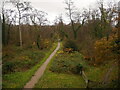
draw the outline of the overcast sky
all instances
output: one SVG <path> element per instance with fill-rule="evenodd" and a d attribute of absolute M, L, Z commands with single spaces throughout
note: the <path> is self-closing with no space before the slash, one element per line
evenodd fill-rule
<path fill-rule="evenodd" d="M 57 16 L 61 14 L 63 15 L 63 19 L 67 21 L 65 22 L 68 22 L 68 20 L 65 14 L 66 13 L 65 9 L 66 5 L 64 2 L 66 1 L 64 0 L 22 0 L 25 1 L 30 1 L 32 6 L 35 8 L 38 8 L 36 9 L 41 10 L 49 14 L 48 15 L 47 17 L 50 22 L 53 23 L 53 21 L 55 18 Z M 90 9 L 88 8 L 90 7 L 91 8 L 95 8 L 97 5 L 97 1 L 101 1 L 99 0 L 71 0 L 74 1 L 75 8 L 76 6 L 80 11 L 84 8 Z M 109 1 L 110 3 L 110 1 L 115 2 L 113 1 L 117 2 L 120 1 L 120 0 L 103 0 L 107 2 Z M 0 0 L 0 7 L 1 9 L 1 4 L 2 0 Z"/>
<path fill-rule="evenodd" d="M 36 9 L 42 10 L 48 13 L 48 20 L 52 23 L 54 22 L 52 21 L 56 18 L 55 17 L 61 14 L 63 15 L 64 21 L 65 19 L 67 23 L 68 21 L 67 20 L 69 19 L 66 19 L 65 14 L 66 13 L 65 8 L 66 6 L 64 2 L 66 1 L 64 0 L 28 0 L 26 1 L 30 1 L 33 7 L 38 8 Z M 74 5 L 78 8 L 80 9 L 84 8 L 93 7 L 96 2 L 96 0 L 71 0 L 74 1 Z"/>
<path fill-rule="evenodd" d="M 66 6 L 64 2 L 66 1 L 64 0 L 27 0 L 31 2 L 32 6 L 40 10 L 42 10 L 48 13 L 48 20 L 52 23 L 54 22 L 52 21 L 56 18 L 55 17 L 61 14 L 63 15 L 63 19 L 66 20 L 66 23 L 68 19 L 66 19 L 65 14 L 66 13 L 65 8 Z M 96 4 L 98 0 L 71 0 L 74 1 L 74 5 L 81 11 L 83 8 L 87 8 L 88 10 L 89 6 L 91 8 L 95 8 L 97 4 Z M 110 1 L 108 2 L 113 1 L 113 2 L 116 1 L 120 1 L 118 0 L 103 0 L 107 2 Z"/>

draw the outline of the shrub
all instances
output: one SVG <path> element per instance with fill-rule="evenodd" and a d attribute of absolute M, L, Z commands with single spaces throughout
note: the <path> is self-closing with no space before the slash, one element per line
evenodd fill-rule
<path fill-rule="evenodd" d="M 31 68 L 42 59 L 45 55 L 46 54 L 42 51 L 34 49 L 35 50 L 30 49 L 32 50 L 24 50 L 26 51 L 22 52 L 18 55 L 16 54 L 15 56 L 13 53 L 14 57 L 13 58 L 9 56 L 11 56 L 9 53 L 6 57 L 5 55 L 7 54 L 4 55 L 3 62 L 3 73 L 6 74 L 10 73 L 17 72 L 25 71 Z M 17 51 L 17 50 L 15 52 L 19 53 Z"/>
<path fill-rule="evenodd" d="M 79 62 L 83 67 L 84 65 L 84 69 L 85 69 L 89 68 L 85 66 L 87 66 L 85 62 L 82 58 L 82 57 L 79 52 L 73 52 L 75 53 L 66 54 L 68 53 L 60 54 L 59 54 L 55 57 L 54 62 L 53 61 L 50 67 L 50 71 L 60 73 L 69 73 L 78 74 L 79 70 L 78 71 L 78 66 Z"/>
<path fill-rule="evenodd" d="M 79 63 L 76 67 L 77 73 L 80 73 L 81 69 L 82 71 L 83 66 L 80 64 Z"/>
<path fill-rule="evenodd" d="M 44 43 L 44 48 L 49 48 L 50 44 L 51 43 L 49 39 L 45 39 L 43 45 Z"/>
<path fill-rule="evenodd" d="M 74 51 L 73 50 L 72 48 L 64 48 L 63 51 L 66 52 L 70 53 Z"/>
<path fill-rule="evenodd" d="M 115 42 L 117 38 L 117 36 L 114 36 L 113 38 L 112 34 L 109 38 L 109 40 L 105 39 L 107 38 L 103 38 L 100 40 L 96 41 L 95 46 L 95 54 L 96 52 L 95 61 L 96 64 L 101 64 L 105 61 L 113 60 L 114 58 L 114 60 L 117 59 L 117 54 L 116 54 L 113 52 L 116 47 L 117 49 L 117 44 Z"/>
<path fill-rule="evenodd" d="M 52 43 L 53 42 L 48 39 L 41 39 L 39 42 L 39 49 L 43 50 L 41 49 L 47 49 L 51 47 Z M 33 45 L 35 44 L 34 42 Z"/>
<path fill-rule="evenodd" d="M 37 63 L 43 58 L 45 54 L 41 51 L 42 52 L 38 51 L 27 51 L 23 53 L 18 57 L 17 57 L 13 60 L 15 60 L 16 67 L 16 71 L 21 71 L 28 70 L 29 69 Z"/>
<path fill-rule="evenodd" d="M 81 61 L 77 60 L 71 60 L 63 59 L 65 60 L 62 59 L 58 59 L 60 60 L 55 60 L 52 64 L 50 68 L 50 71 L 60 73 L 69 73 L 78 74 L 80 72 L 80 68 L 78 67 L 80 67 L 78 63 L 79 62 Z"/>
<path fill-rule="evenodd" d="M 69 40 L 68 40 L 64 42 L 63 46 L 63 50 L 67 49 L 65 48 L 72 49 L 70 50 L 67 51 L 71 51 L 71 50 L 74 51 L 79 51 L 78 48 L 78 47 L 75 41 Z"/>
<path fill-rule="evenodd" d="M 5 74 L 9 73 L 14 72 L 15 66 L 14 62 L 7 62 L 3 64 L 3 71 L 2 69 L 3 74 Z"/>

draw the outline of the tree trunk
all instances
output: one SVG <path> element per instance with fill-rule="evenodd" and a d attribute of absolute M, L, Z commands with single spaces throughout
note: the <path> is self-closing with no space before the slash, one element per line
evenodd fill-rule
<path fill-rule="evenodd" d="M 78 39 L 77 38 L 77 31 L 74 31 L 74 40 Z"/>
<path fill-rule="evenodd" d="M 19 25 L 18 29 L 19 27 L 19 31 L 20 41 L 20 45 L 22 48 L 22 35 L 20 25 Z"/>
<path fill-rule="evenodd" d="M 0 47 L 2 50 L 2 21 L 0 16 L 0 39 L 1 37 L 0 42 Z M 0 51 L 2 52 L 1 49 Z M 0 15 L 1 15 L 1 14 L 0 13 Z"/>
<path fill-rule="evenodd" d="M 118 12 L 119 12 L 118 15 L 118 38 L 120 41 L 120 8 L 119 4 L 120 6 L 120 2 L 119 0 L 118 7 L 119 5 Z"/>
<path fill-rule="evenodd" d="M 2 41 L 3 45 L 6 45 L 6 38 L 5 35 L 6 37 L 5 32 L 5 28 L 6 30 L 5 25 L 5 19 L 4 14 L 2 14 L 3 18 L 2 27 Z"/>
<path fill-rule="evenodd" d="M 9 44 L 10 34 L 11 22 L 8 26 L 7 38 L 7 46 Z"/>
<path fill-rule="evenodd" d="M 36 41 L 38 49 L 41 49 L 40 44 L 40 35 L 38 35 L 37 38 L 37 43 Z"/>
<path fill-rule="evenodd" d="M 18 26 L 19 32 L 20 41 L 20 45 L 22 48 L 22 42 L 23 44 L 22 39 L 22 33 L 20 25 L 21 21 L 20 23 L 21 17 L 20 10 L 18 8 L 19 14 L 19 28 Z"/>

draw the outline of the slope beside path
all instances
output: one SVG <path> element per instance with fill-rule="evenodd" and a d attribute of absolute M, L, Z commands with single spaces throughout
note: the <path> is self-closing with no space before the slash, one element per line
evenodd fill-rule
<path fill-rule="evenodd" d="M 47 59 L 42 65 L 36 72 L 32 77 L 30 81 L 23 87 L 26 88 L 33 88 L 35 84 L 36 84 L 43 74 L 48 64 L 52 58 L 56 53 L 59 49 L 60 47 L 60 42 L 58 42 L 58 44 L 56 48 Z"/>

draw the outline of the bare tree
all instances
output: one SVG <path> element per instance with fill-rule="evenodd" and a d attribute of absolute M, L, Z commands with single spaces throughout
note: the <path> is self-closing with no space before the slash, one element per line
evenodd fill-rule
<path fill-rule="evenodd" d="M 15 20 L 15 16 L 14 18 L 15 14 L 14 13 L 15 11 L 10 9 L 6 9 L 4 12 L 5 16 L 5 20 L 7 27 L 6 32 L 7 30 L 6 35 L 7 33 L 6 38 L 6 44 L 8 45 L 10 37 L 10 29 L 13 22 L 14 24 Z"/>
<path fill-rule="evenodd" d="M 118 39 L 120 42 L 120 0 L 118 3 L 118 25 L 117 23 L 118 29 Z M 119 45 L 120 47 L 120 44 Z"/>
<path fill-rule="evenodd" d="M 19 31 L 20 43 L 21 48 L 23 43 L 22 38 L 22 33 L 20 25 L 21 27 L 21 23 L 22 13 L 30 9 L 31 7 L 30 8 L 30 3 L 28 2 L 23 2 L 19 0 L 10 0 L 11 3 L 17 8 L 19 19 L 18 18 L 19 22 L 18 20 L 19 28 L 18 26 Z"/>
<path fill-rule="evenodd" d="M 0 15 L 0 38 L 3 38 L 2 37 L 2 25 L 1 14 Z M 0 52 L 2 52 L 1 49 L 2 44 L 2 40 L 0 39 Z"/>
<path fill-rule="evenodd" d="M 4 9 L 5 1 L 3 1 L 2 4 L 2 41 L 3 45 L 6 45 L 6 36 L 5 31 L 6 33 L 6 29 L 5 22 L 6 24 L 5 20 Z"/>
<path fill-rule="evenodd" d="M 41 26 L 45 24 L 47 21 L 46 15 L 48 14 L 42 11 L 40 11 L 38 10 L 33 8 L 32 11 L 31 15 L 30 13 L 30 18 L 32 23 L 35 27 L 36 33 L 37 31 L 36 36 L 36 43 L 38 48 L 41 49 L 43 48 L 40 46 L 41 42 L 41 33 L 40 35 L 41 31 Z"/>
<path fill-rule="evenodd" d="M 40 27 L 42 25 L 43 25 L 48 21 L 46 17 L 47 13 L 46 13 L 42 11 L 38 11 L 37 16 L 37 18 L 39 22 Z"/>
<path fill-rule="evenodd" d="M 69 18 L 70 18 L 72 31 L 73 31 L 74 39 L 77 39 L 77 34 L 80 28 L 84 25 L 85 19 L 83 16 L 82 23 L 78 22 L 81 24 L 76 28 L 75 27 L 75 23 L 73 19 L 73 15 L 75 14 L 75 10 L 76 10 L 73 2 L 71 1 L 73 0 L 66 0 L 65 3 L 67 6 L 67 8 L 64 8 L 69 12 L 67 14 Z M 78 13 L 77 15 L 79 15 Z"/>
<path fill-rule="evenodd" d="M 59 35 L 63 41 L 64 37 L 66 38 L 70 38 L 68 37 L 68 33 L 66 32 L 65 32 L 64 28 L 63 17 L 62 19 L 62 15 L 63 14 L 59 15 L 58 19 L 58 23 L 59 27 L 58 25 L 59 29 Z"/>
<path fill-rule="evenodd" d="M 46 24 L 47 20 L 48 21 L 46 17 L 47 13 L 44 12 L 33 8 L 32 11 L 31 15 L 30 13 L 30 18 L 32 22 L 32 24 L 41 26 L 45 24 Z"/>
<path fill-rule="evenodd" d="M 98 2 L 100 6 L 99 5 L 99 9 L 101 14 L 101 30 L 105 33 L 102 35 L 107 37 L 107 41 L 109 38 L 109 36 L 112 30 L 111 28 L 112 24 L 112 19 L 113 19 L 115 15 L 114 11 L 115 7 L 115 3 L 113 3 L 109 2 L 108 4 L 108 8 L 105 8 L 104 6 L 104 2 L 101 0 L 102 1 Z M 104 35 L 104 34 L 105 34 L 106 35 Z"/>

